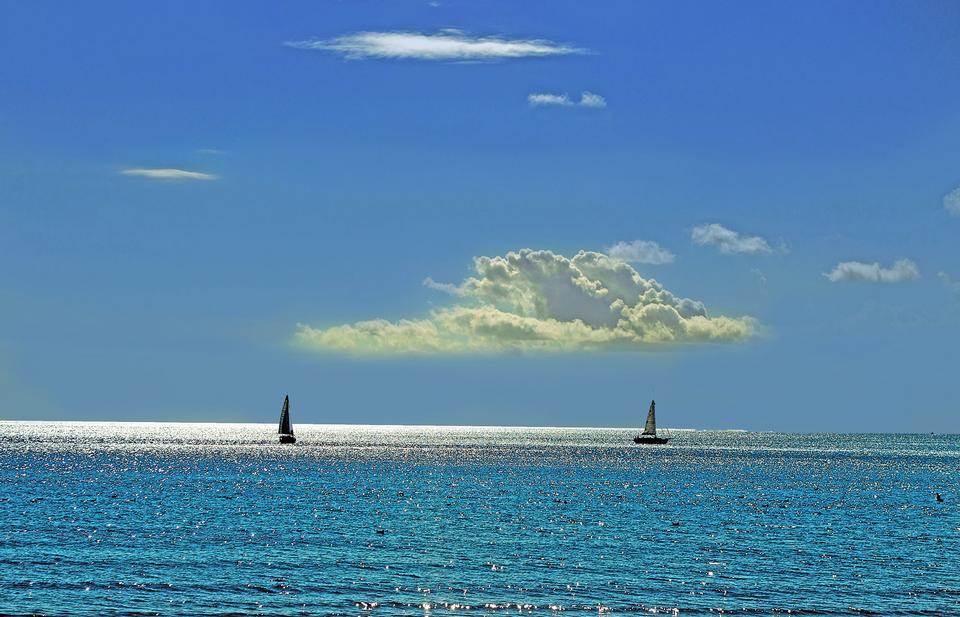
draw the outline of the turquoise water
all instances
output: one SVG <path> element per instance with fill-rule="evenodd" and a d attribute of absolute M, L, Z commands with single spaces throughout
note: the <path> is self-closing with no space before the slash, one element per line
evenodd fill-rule
<path fill-rule="evenodd" d="M 632 430 L 325 426 L 297 425 L 298 445 L 277 446 L 273 425 L 56 423 L 0 423 L 0 613 L 16 615 L 475 615 L 634 612 L 673 614 L 960 614 L 960 437 L 937 435 L 793 435 L 765 433 L 677 431 L 667 447 L 638 447 L 631 443 Z"/>

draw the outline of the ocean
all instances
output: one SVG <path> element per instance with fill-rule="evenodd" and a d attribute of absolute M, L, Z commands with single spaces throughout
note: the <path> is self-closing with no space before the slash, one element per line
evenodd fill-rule
<path fill-rule="evenodd" d="M 494 428 L 295 425 L 297 445 L 277 445 L 274 425 L 233 424 L 0 422 L 0 615 L 208 615 L 533 615 L 623 613 L 673 614 L 960 615 L 960 435 L 787 434 L 726 431 L 674 431 L 667 446 L 636 446 L 630 441 L 636 429 Z"/>

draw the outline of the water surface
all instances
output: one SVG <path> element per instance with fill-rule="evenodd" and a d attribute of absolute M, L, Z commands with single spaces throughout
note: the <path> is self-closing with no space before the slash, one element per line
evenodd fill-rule
<path fill-rule="evenodd" d="M 213 424 L 0 422 L 0 613 L 15 615 L 474 615 L 633 612 L 673 614 L 960 614 L 960 437 L 939 435 L 852 435 L 677 431 L 669 446 L 634 446 L 630 429 L 468 428 L 298 425 L 296 446 L 278 446 L 271 425 Z"/>

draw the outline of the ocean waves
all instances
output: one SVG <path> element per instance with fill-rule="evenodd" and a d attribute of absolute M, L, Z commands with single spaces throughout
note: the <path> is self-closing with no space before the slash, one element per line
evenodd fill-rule
<path fill-rule="evenodd" d="M 798 435 L 720 432 L 682 432 L 665 447 L 636 447 L 630 430 L 297 426 L 298 445 L 279 447 L 270 427 L 255 425 L 145 425 L 58 423 L 0 423 L 0 613 L 15 615 L 328 615 L 585 614 L 628 613 L 685 614 L 935 615 L 960 612 L 960 445 L 956 436 Z"/>

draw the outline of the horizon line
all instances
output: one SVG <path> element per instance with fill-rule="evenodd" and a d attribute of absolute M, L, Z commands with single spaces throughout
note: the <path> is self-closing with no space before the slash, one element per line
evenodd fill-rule
<path fill-rule="evenodd" d="M 521 425 L 470 425 L 448 424 L 388 424 L 366 423 L 294 423 L 294 426 L 321 427 L 367 427 L 416 429 L 414 428 L 453 429 L 518 429 L 593 430 L 611 431 L 618 430 L 638 430 L 635 426 L 624 427 L 614 426 L 543 426 Z M 776 433 L 796 435 L 814 435 L 819 434 L 852 435 L 960 435 L 960 432 L 940 431 L 906 431 L 902 432 L 888 431 L 799 431 L 764 429 L 720 428 L 663 427 L 659 430 L 690 432 L 733 432 L 756 433 Z M 123 420 L 40 420 L 0 419 L 0 424 L 12 423 L 33 424 L 123 424 L 132 425 L 155 424 L 233 425 L 274 426 L 276 422 L 222 421 L 142 420 L 129 421 Z"/>

